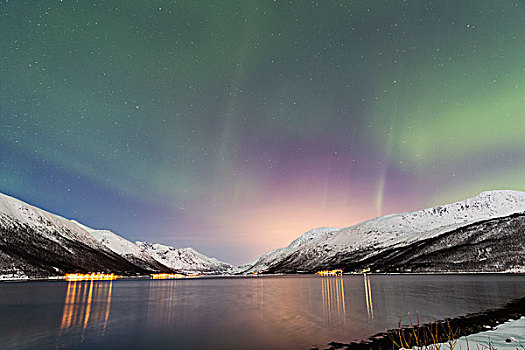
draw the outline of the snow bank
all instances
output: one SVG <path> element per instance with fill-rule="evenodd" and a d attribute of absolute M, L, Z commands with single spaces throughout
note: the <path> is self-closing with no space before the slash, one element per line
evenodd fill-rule
<path fill-rule="evenodd" d="M 469 349 L 480 350 L 491 349 L 506 350 L 525 349 L 525 317 L 522 317 L 517 320 L 511 320 L 498 326 L 493 330 L 482 332 L 459 338 L 453 347 L 453 350 L 465 350 Z M 427 347 L 428 350 L 450 350 L 450 345 L 445 343 Z"/>

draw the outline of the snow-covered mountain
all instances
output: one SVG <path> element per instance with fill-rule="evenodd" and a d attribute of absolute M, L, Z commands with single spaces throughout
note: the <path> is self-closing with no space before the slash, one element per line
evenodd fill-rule
<path fill-rule="evenodd" d="M 174 270 L 190 273 L 208 273 L 217 274 L 226 273 L 232 269 L 232 265 L 222 262 L 217 259 L 208 257 L 196 251 L 192 248 L 176 248 L 156 243 L 156 244 L 145 242 L 137 241 L 136 245 L 145 251 L 160 263 Z"/>
<path fill-rule="evenodd" d="M 80 272 L 101 271 L 114 272 L 122 274 L 141 274 L 150 272 L 155 268 L 144 266 L 138 266 L 117 254 L 96 239 L 85 229 L 71 221 L 38 208 L 6 195 L 0 193 L 0 276 L 8 277 L 27 276 L 33 277 L 58 275 L 70 272 Z"/>
<path fill-rule="evenodd" d="M 518 230 L 509 240 L 525 233 L 519 230 L 525 211 L 525 193 L 516 191 L 488 191 L 466 200 L 447 205 L 406 213 L 383 216 L 346 228 L 333 231 L 320 229 L 311 240 L 307 238 L 312 236 L 311 230 L 293 242 L 288 247 L 274 250 L 262 256 L 246 272 L 285 272 L 314 271 L 318 269 L 333 267 L 340 267 L 348 269 L 355 269 L 382 264 L 377 259 L 388 261 L 385 257 L 386 252 L 399 254 L 409 247 L 431 241 L 437 244 L 436 238 L 456 232 L 460 237 L 460 230 L 475 224 L 495 220 L 492 224 L 497 223 L 509 231 Z M 492 225 L 477 227 L 480 235 L 490 227 L 492 234 L 496 234 Z M 517 215 L 512 224 L 501 219 Z M 389 266 L 383 266 L 381 270 L 387 270 Z M 497 264 L 504 266 L 501 261 Z M 477 233 L 469 231 L 472 235 Z M 494 238 L 490 235 L 487 239 Z M 433 254 L 438 254 L 431 249 Z M 484 248 L 494 249 L 488 246 Z"/>
<path fill-rule="evenodd" d="M 108 230 L 99 230 L 88 227 L 72 219 L 71 221 L 87 231 L 90 235 L 107 248 L 136 265 L 148 269 L 152 269 L 160 271 L 168 271 L 169 269 L 157 261 L 141 248 L 132 242 Z"/>
<path fill-rule="evenodd" d="M 300 236 L 292 242 L 286 247 L 275 249 L 263 255 L 252 262 L 237 268 L 235 272 L 239 273 L 264 272 L 268 270 L 271 266 L 277 262 L 284 260 L 294 252 L 299 250 L 303 247 L 314 244 L 320 240 L 324 240 L 332 236 L 339 230 L 336 228 L 318 228 L 309 231 Z"/>
<path fill-rule="evenodd" d="M 80 228 L 71 221 L 28 204 L 17 199 L 0 193 L 0 224 L 4 227 L 8 227 L 13 226 L 17 223 L 25 226 L 41 233 L 44 237 L 57 242 L 57 234 L 65 238 L 80 242 L 92 248 L 104 250 L 104 246 L 90 236 L 85 230 Z"/>

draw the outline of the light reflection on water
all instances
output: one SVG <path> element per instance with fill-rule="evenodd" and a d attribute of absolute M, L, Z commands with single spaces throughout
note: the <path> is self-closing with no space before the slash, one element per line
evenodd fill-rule
<path fill-rule="evenodd" d="M 431 320 L 433 316 L 446 317 L 475 312 L 505 304 L 511 299 L 525 296 L 523 288 L 524 276 L 384 276 L 367 274 L 358 276 L 297 276 L 177 280 L 93 281 L 62 283 L 43 282 L 0 284 L 0 349 L 163 349 L 167 348 L 202 349 L 306 349 L 333 341 L 347 342 L 356 339 L 362 339 L 397 325 L 399 316 L 417 312 L 422 321 Z"/>
<path fill-rule="evenodd" d="M 67 344 L 59 342 L 64 338 L 74 341 L 77 337 L 82 343 L 86 335 L 86 330 L 90 325 L 90 330 L 95 334 L 104 335 L 106 331 L 111 309 L 111 298 L 113 285 L 113 281 L 106 282 L 98 281 L 91 281 L 81 282 L 73 281 L 68 282 L 60 326 L 58 347 L 66 347 Z"/>
<path fill-rule="evenodd" d="M 370 276 L 366 274 L 364 274 L 364 285 L 365 293 L 366 305 L 368 317 L 369 322 L 374 319 L 373 305 L 372 294 L 372 290 L 370 280 Z"/>
<path fill-rule="evenodd" d="M 346 301 L 344 291 L 344 281 L 343 276 L 331 276 L 329 277 L 322 277 L 322 299 L 323 311 L 328 324 L 344 324 L 346 311 Z"/>
<path fill-rule="evenodd" d="M 177 280 L 164 280 L 156 283 L 149 283 L 149 291 L 147 309 L 147 315 L 146 317 L 149 323 L 158 324 L 167 323 L 169 324 L 173 318 L 173 314 L 175 311 L 176 304 Z"/>

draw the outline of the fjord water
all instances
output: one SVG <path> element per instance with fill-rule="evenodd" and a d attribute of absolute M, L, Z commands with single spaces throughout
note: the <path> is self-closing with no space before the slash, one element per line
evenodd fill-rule
<path fill-rule="evenodd" d="M 408 314 L 424 323 L 436 317 L 440 318 L 457 316 L 502 306 L 512 299 L 525 296 L 525 276 L 509 275 L 352 275 L 327 277 L 309 276 L 278 276 L 231 278 L 208 278 L 173 280 L 130 280 L 79 282 L 32 282 L 0 284 L 0 349 L 288 349 L 308 349 L 315 345 L 322 346 L 332 341 L 347 342 L 368 337 L 383 330 L 395 327 L 400 316 L 407 320 Z"/>

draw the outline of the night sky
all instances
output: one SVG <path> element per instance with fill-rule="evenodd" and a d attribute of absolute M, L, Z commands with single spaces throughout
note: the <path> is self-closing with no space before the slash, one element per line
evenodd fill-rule
<path fill-rule="evenodd" d="M 95 228 L 107 228 L 131 240 L 146 240 L 181 247 L 191 246 L 204 253 L 232 263 L 244 263 L 269 250 L 283 246 L 307 230 L 322 226 L 345 227 L 379 215 L 418 209 L 459 200 L 490 189 L 525 190 L 525 2 L 510 1 L 201 1 L 145 0 L 97 1 L 45 1 L 1 0 L 0 9 L 0 191 Z"/>

